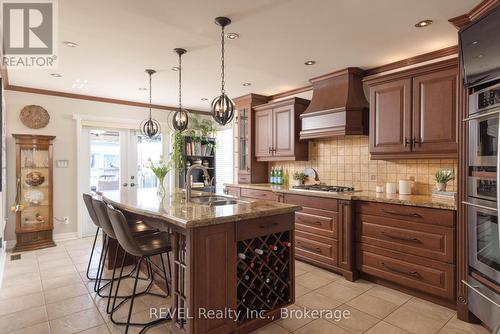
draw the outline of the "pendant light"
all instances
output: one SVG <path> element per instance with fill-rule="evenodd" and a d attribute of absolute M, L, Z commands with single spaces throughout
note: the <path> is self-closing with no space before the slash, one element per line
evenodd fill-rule
<path fill-rule="evenodd" d="M 178 67 L 179 68 L 178 73 L 178 81 L 179 97 L 178 110 L 174 114 L 172 120 L 172 124 L 174 129 L 181 132 L 187 129 L 188 125 L 188 112 L 182 108 L 182 73 L 181 58 L 183 54 L 187 52 L 185 49 L 179 48 L 175 48 L 174 51 L 178 54 L 179 58 Z"/>
<path fill-rule="evenodd" d="M 221 34 L 221 95 L 217 97 L 212 101 L 211 106 L 211 110 L 212 116 L 215 121 L 221 125 L 225 125 L 233 120 L 235 108 L 234 103 L 226 94 L 225 91 L 225 76 L 224 50 L 225 52 L 224 45 L 225 37 L 224 32 L 224 28 L 231 23 L 230 19 L 226 17 L 218 17 L 214 19 L 216 24 L 222 27 Z"/>
<path fill-rule="evenodd" d="M 148 73 L 149 77 L 149 118 L 142 121 L 140 125 L 140 130 L 142 135 L 152 139 L 160 135 L 161 131 L 161 127 L 159 122 L 152 118 L 152 75 L 157 72 L 152 69 L 145 69 L 146 73 Z"/>

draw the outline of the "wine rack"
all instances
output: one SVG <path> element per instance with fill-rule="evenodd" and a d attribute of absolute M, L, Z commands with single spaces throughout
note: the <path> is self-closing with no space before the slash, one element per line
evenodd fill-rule
<path fill-rule="evenodd" d="M 270 311 L 290 303 L 292 298 L 291 261 L 293 260 L 291 242 L 291 231 L 284 231 L 237 242 L 237 308 L 241 315 L 238 320 L 240 324 L 257 316 L 259 311 Z"/>

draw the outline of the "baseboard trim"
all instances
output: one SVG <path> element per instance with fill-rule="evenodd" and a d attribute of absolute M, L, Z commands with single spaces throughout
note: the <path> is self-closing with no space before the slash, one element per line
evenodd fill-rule
<path fill-rule="evenodd" d="M 55 242 L 62 241 L 78 239 L 78 232 L 71 232 L 67 233 L 62 233 L 54 234 L 53 237 Z M 10 250 L 14 248 L 16 241 L 14 240 L 10 240 L 6 241 L 5 249 Z"/>

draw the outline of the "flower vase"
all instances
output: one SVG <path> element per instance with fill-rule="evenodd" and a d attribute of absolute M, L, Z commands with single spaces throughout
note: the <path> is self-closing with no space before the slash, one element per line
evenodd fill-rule
<path fill-rule="evenodd" d="M 158 197 L 163 198 L 166 194 L 166 189 L 164 185 L 164 177 L 162 178 L 158 178 L 157 195 Z"/>

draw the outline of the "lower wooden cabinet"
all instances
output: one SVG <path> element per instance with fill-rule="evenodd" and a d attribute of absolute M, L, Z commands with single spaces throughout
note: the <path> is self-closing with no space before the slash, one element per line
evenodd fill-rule
<path fill-rule="evenodd" d="M 284 193 L 284 203 L 301 205 L 303 209 L 295 213 L 296 243 L 296 258 L 303 261 L 343 274 L 345 278 L 351 281 L 355 279 L 354 250 L 353 244 L 351 214 L 352 206 L 350 201 L 346 201 L 330 198 L 322 198 Z"/>
<path fill-rule="evenodd" d="M 455 300 L 455 212 L 447 210 L 414 207 L 380 203 L 366 202 L 358 202 L 356 206 L 356 255 L 357 269 L 365 276 L 405 288 L 410 292 L 415 291 L 418 296 L 422 295 L 443 300 L 450 304 Z"/>

